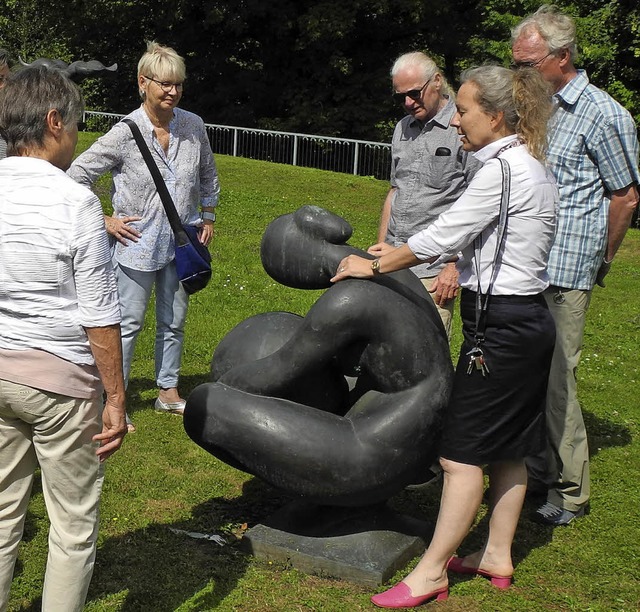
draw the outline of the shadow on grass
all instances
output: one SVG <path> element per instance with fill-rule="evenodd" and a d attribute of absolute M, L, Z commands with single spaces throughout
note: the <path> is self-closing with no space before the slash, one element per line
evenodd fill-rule
<path fill-rule="evenodd" d="M 236 499 L 214 498 L 194 507 L 191 520 L 165 524 L 154 524 L 144 529 L 106 540 L 99 549 L 87 603 L 114 601 L 114 607 L 123 611 L 141 611 L 168 612 L 184 607 L 189 610 L 215 610 L 228 594 L 236 588 L 250 561 L 250 556 L 241 550 L 239 544 L 240 533 L 234 533 L 233 525 L 257 522 L 289 500 L 257 479 L 253 479 L 244 484 L 243 494 Z M 207 539 L 194 539 L 182 533 L 173 533 L 172 528 L 184 531 L 220 535 L 227 541 L 223 547 Z"/>
<path fill-rule="evenodd" d="M 591 457 L 595 456 L 599 451 L 605 448 L 626 446 L 632 443 L 632 435 L 630 430 L 625 426 L 597 416 L 590 412 L 583 410 L 583 416 L 588 436 L 589 449 Z"/>

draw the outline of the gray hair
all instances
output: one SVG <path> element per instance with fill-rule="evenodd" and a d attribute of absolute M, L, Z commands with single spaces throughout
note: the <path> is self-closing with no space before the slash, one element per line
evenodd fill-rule
<path fill-rule="evenodd" d="M 461 76 L 461 83 L 471 82 L 477 86 L 476 100 L 486 113 L 495 115 L 502 111 L 506 127 L 513 133 L 516 133 L 527 145 L 530 153 L 542 162 L 545 156 L 547 123 L 551 115 L 552 107 L 550 87 L 538 71 L 532 68 L 513 70 L 498 65 L 487 65 L 465 70 Z"/>
<path fill-rule="evenodd" d="M 12 63 L 12 59 L 9 53 L 6 49 L 2 48 L 0 48 L 0 66 L 4 66 L 5 65 L 9 67 L 10 68 Z"/>
<path fill-rule="evenodd" d="M 425 82 L 431 80 L 435 75 L 439 73 L 442 79 L 442 84 L 441 95 L 452 95 L 450 86 L 446 79 L 434 61 L 423 52 L 416 51 L 403 54 L 396 59 L 393 65 L 390 73 L 393 78 L 401 71 L 411 68 L 416 68 L 421 71 Z"/>
<path fill-rule="evenodd" d="M 46 116 L 52 108 L 58 111 L 65 126 L 80 120 L 84 109 L 82 95 L 78 87 L 67 77 L 55 69 L 40 66 L 25 68 L 12 74 L 7 81 L 6 85 L 0 92 L 0 130 L 7 143 L 7 154 L 18 155 L 23 150 L 34 147 L 41 148 L 44 144 L 44 138 L 46 131 Z"/>
<path fill-rule="evenodd" d="M 546 4 L 541 6 L 536 12 L 528 16 L 514 28 L 511 33 L 512 45 L 522 35 L 537 32 L 546 43 L 550 54 L 554 54 L 563 49 L 568 49 L 573 64 L 577 58 L 576 29 L 574 20 L 569 16 L 560 12 L 556 6 Z"/>

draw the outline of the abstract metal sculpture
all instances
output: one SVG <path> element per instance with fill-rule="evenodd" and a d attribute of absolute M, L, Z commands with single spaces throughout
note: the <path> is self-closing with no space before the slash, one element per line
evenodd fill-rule
<path fill-rule="evenodd" d="M 44 66 L 57 69 L 66 75 L 72 80 L 77 83 L 88 77 L 95 77 L 104 75 L 106 73 L 117 71 L 117 63 L 107 67 L 97 60 L 81 61 L 75 61 L 70 64 L 58 59 L 40 58 L 31 63 L 27 63 L 20 59 L 20 63 L 24 66 Z"/>
<path fill-rule="evenodd" d="M 447 341 L 436 309 L 417 277 L 407 270 L 363 280 L 349 279 L 333 285 L 329 282 L 342 258 L 350 253 L 364 253 L 346 244 L 352 232 L 347 221 L 319 207 L 305 206 L 295 212 L 275 219 L 266 229 L 261 246 L 262 262 L 267 273 L 280 283 L 297 288 L 328 288 L 304 317 L 284 312 L 262 313 L 239 324 L 217 345 L 212 362 L 212 382 L 198 386 L 189 396 L 184 416 L 184 429 L 196 443 L 228 464 L 250 473 L 291 494 L 318 503 L 347 506 L 361 506 L 384 501 L 410 483 L 423 482 L 436 456 L 436 445 L 442 413 L 448 403 L 453 373 Z"/>

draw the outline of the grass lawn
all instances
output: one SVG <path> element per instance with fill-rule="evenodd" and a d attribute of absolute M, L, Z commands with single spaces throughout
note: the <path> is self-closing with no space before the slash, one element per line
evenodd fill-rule
<path fill-rule="evenodd" d="M 332 579 L 306 575 L 285 565 L 255 559 L 240 550 L 239 539 L 245 530 L 287 502 L 283 495 L 254 478 L 229 467 L 189 441 L 179 417 L 154 413 L 153 318 L 149 319 L 139 340 L 131 375 L 129 409 L 138 431 L 128 436 L 122 449 L 107 462 L 98 556 L 86 611 L 308 611 L 372 610 L 372 589 Z M 569 527 L 554 530 L 534 524 L 526 517 L 534 508 L 526 506 L 515 541 L 516 583 L 508 592 L 497 591 L 484 579 L 451 575 L 451 598 L 432 608 L 443 611 L 546 610 L 632 611 L 640 609 L 640 444 L 638 439 L 640 418 L 638 342 L 640 335 L 640 231 L 630 231 L 608 277 L 606 289 L 595 289 L 589 315 L 579 379 L 580 398 L 589 430 L 592 456 L 592 513 Z M 216 344 L 237 323 L 254 314 L 278 309 L 304 314 L 320 293 L 279 287 L 262 269 L 258 252 L 264 227 L 275 217 L 312 202 L 344 217 L 354 226 L 353 246 L 365 247 L 375 240 L 378 215 L 388 185 L 373 179 L 221 156 L 217 158 L 223 194 L 213 243 L 214 277 L 208 289 L 191 297 L 181 382 L 182 395 L 208 379 L 209 363 Z M 41 490 L 36 482 L 8 610 L 39 610 L 48 526 Z M 431 522 L 435 520 L 440 492 L 438 483 L 421 491 L 404 491 L 389 502 L 397 510 Z M 476 525 L 460 550 L 462 555 L 473 550 L 487 530 L 484 506 Z M 224 535 L 226 545 L 189 537 L 171 529 Z M 460 342 L 458 317 L 452 344 L 455 350 Z M 86 148 L 92 136 L 81 134 L 80 146 Z M 98 186 L 102 197 L 109 191 L 107 180 Z"/>

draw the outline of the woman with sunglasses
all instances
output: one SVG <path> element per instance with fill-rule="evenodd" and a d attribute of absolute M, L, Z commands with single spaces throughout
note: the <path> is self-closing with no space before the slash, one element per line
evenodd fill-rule
<path fill-rule="evenodd" d="M 365 278 L 409 267 L 420 261 L 436 264 L 462 255 L 457 262 L 462 288 L 461 309 L 464 339 L 456 370 L 451 400 L 445 416 L 439 451 L 444 477 L 440 510 L 432 540 L 415 569 L 398 585 L 371 598 L 375 605 L 388 608 L 414 607 L 433 599 L 444 600 L 448 594 L 447 568 L 453 572 L 488 577 L 498 589 L 510 586 L 513 572 L 511 546 L 525 496 L 527 475 L 524 458 L 541 450 L 545 439 L 544 400 L 555 335 L 554 323 L 541 294 L 549 284 L 546 268 L 554 231 L 558 195 L 554 180 L 543 164 L 547 123 L 551 106 L 548 88 L 535 69 L 511 70 L 494 65 L 465 71 L 457 99 L 457 112 L 452 121 L 462 139 L 463 147 L 484 163 L 462 196 L 429 227 L 409 239 L 407 244 L 396 249 L 381 243 L 369 249 L 377 258 L 372 261 L 352 255 L 341 261 L 334 282 L 350 277 Z M 483 496 L 483 468 L 489 465 L 491 513 L 488 538 L 481 549 L 463 558 L 452 557 L 472 525 Z"/>
<path fill-rule="evenodd" d="M 150 172 L 128 126 L 121 121 L 75 160 L 68 173 L 79 182 L 90 187 L 103 173 L 112 172 L 113 180 L 112 202 L 114 215 L 105 217 L 106 229 L 115 241 L 114 261 L 116 266 L 122 313 L 122 342 L 125 379 L 128 380 L 136 338 L 143 324 L 145 313 L 154 285 L 156 292 L 156 325 L 155 358 L 156 382 L 159 389 L 155 409 L 162 412 L 182 414 L 185 404 L 177 390 L 188 298 L 178 279 L 175 266 L 173 233 Z M 171 195 L 182 224 L 199 226 L 199 240 L 207 246 L 214 235 L 215 209 L 220 194 L 216 166 L 202 119 L 194 114 L 177 108 L 182 96 L 186 71 L 184 61 L 173 49 L 151 42 L 139 62 L 137 84 L 143 104 L 127 116 L 139 127 Z"/>

